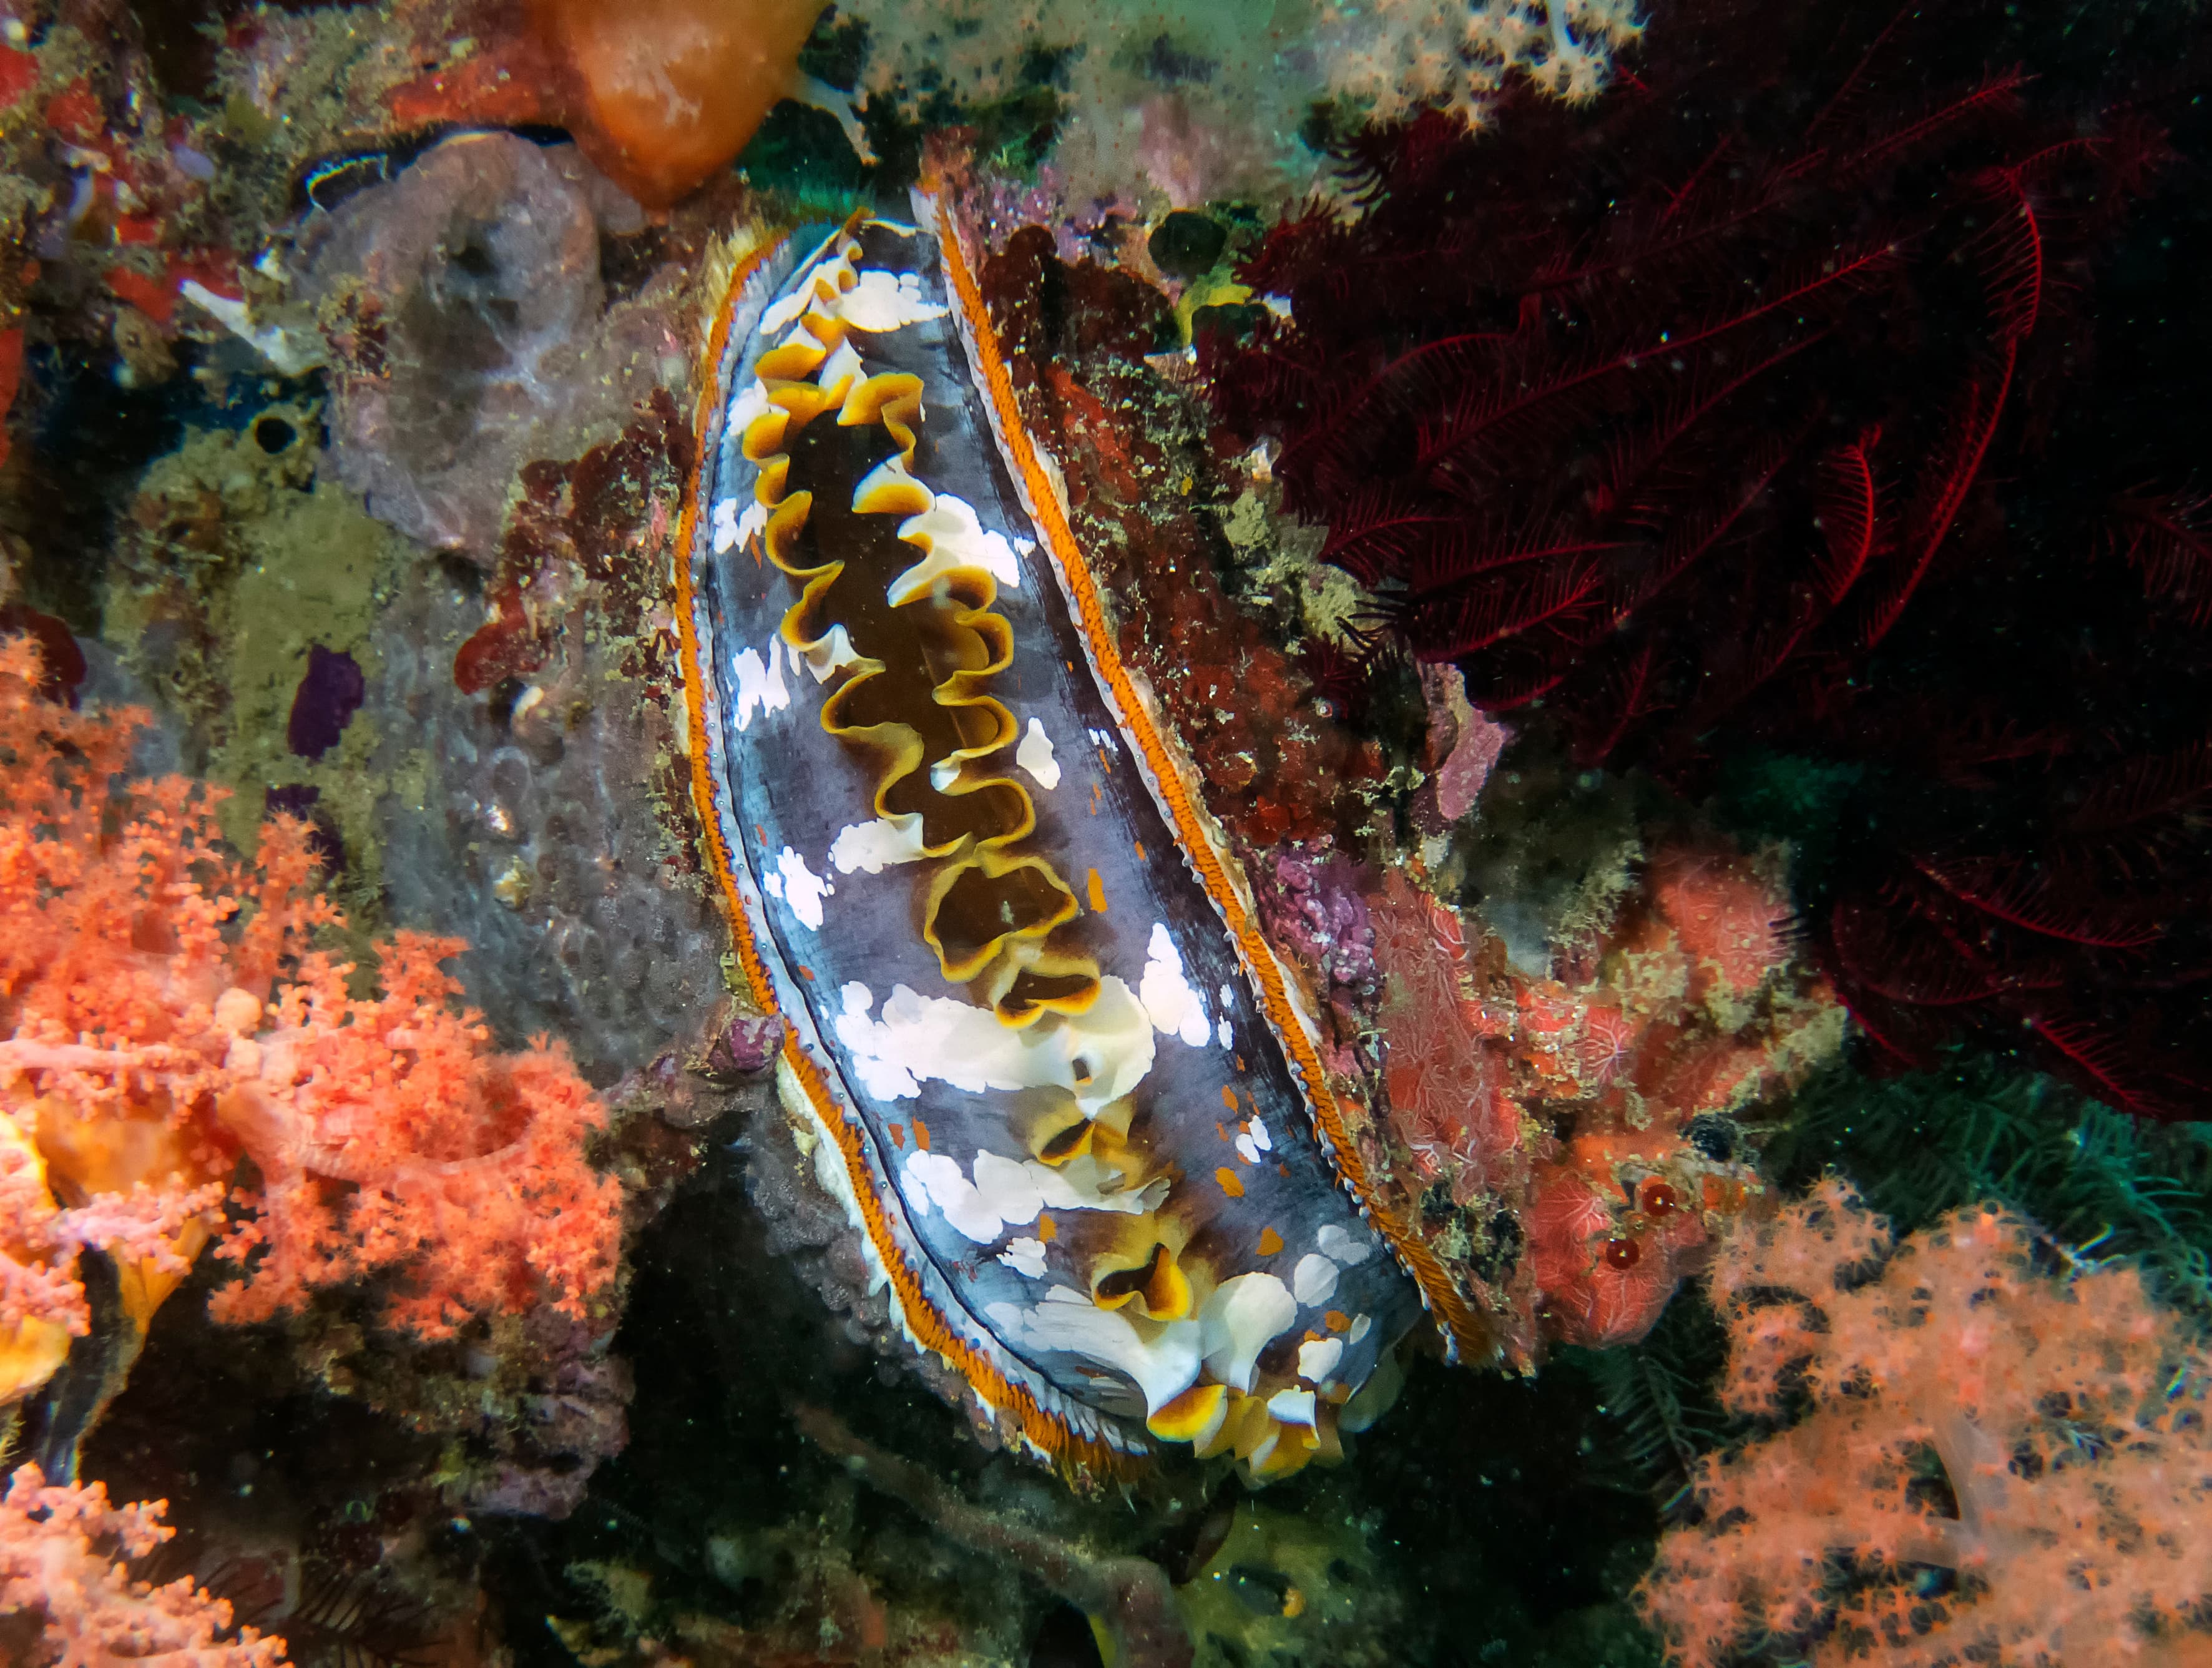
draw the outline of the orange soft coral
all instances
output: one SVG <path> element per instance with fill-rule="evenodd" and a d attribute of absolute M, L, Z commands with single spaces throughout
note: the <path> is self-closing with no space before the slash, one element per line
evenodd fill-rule
<path fill-rule="evenodd" d="M 584 1138 L 604 1123 L 603 1112 L 561 1050 L 541 1040 L 520 1056 L 494 1055 L 477 1015 L 453 1007 L 461 987 L 437 965 L 465 944 L 402 932 L 385 952 L 381 998 L 352 1001 L 344 992 L 349 967 L 312 954 L 274 1006 L 270 1029 L 241 1003 L 232 1083 L 216 1097 L 216 1116 L 253 1157 L 264 1177 L 255 1220 L 242 1225 L 222 1248 L 232 1257 L 263 1250 L 246 1282 L 218 1294 L 212 1309 L 220 1320 L 252 1321 L 299 1305 L 315 1287 L 387 1273 L 396 1276 L 387 1318 L 425 1339 L 447 1336 L 472 1313 L 521 1312 L 540 1301 L 578 1320 L 614 1275 L 619 1238 L 620 1184 L 593 1172 L 583 1156 Z"/>
<path fill-rule="evenodd" d="M 437 965 L 461 945 L 404 933 L 382 949 L 383 995 L 350 1000 L 343 966 L 308 948 L 313 933 L 339 918 L 319 890 L 306 826 L 283 818 L 266 825 L 252 862 L 222 847 L 208 788 L 180 778 L 125 780 L 139 714 L 78 715 L 40 697 L 36 651 L 20 641 L 0 648 L 0 1391 L 17 1396 L 52 1369 L 54 1328 L 81 1331 L 85 1318 L 72 1267 L 79 1247 L 98 1246 L 117 1262 L 126 1312 L 142 1330 L 209 1239 L 228 1196 L 237 1214 L 225 1251 L 250 1264 L 247 1280 L 217 1300 L 221 1318 L 256 1319 L 297 1306 L 312 1288 L 378 1275 L 388 1282 L 387 1318 L 424 1337 L 446 1336 L 469 1314 L 521 1312 L 543 1302 L 574 1316 L 612 1279 L 618 1252 L 620 1188 L 588 1165 L 583 1144 L 603 1115 L 560 1048 L 541 1042 L 518 1056 L 495 1054 L 477 1015 L 455 1010 L 459 987 Z M 241 1155 L 258 1171 L 260 1187 L 230 1194 Z"/>
<path fill-rule="evenodd" d="M 2027 1226 L 1989 1208 L 1957 1213 L 1891 1252 L 1885 1227 L 1834 1179 L 1719 1253 L 1712 1288 L 1734 1335 L 1724 1398 L 1735 1412 L 1774 1419 L 1804 1400 L 1804 1415 L 1763 1441 L 1702 1461 L 1693 1482 L 1703 1522 L 1668 1531 L 1638 1598 L 1680 1663 L 1695 1668 L 1740 1660 L 1879 1661 L 1895 1668 L 1957 1663 L 2078 1667 L 2212 1662 L 2212 1545 L 2202 1531 L 2212 1511 L 2212 1439 L 2205 1420 L 2212 1363 L 2194 1329 L 2153 1301 L 2133 1268 L 2078 1267 L 2063 1281 L 2036 1268 Z"/>
<path fill-rule="evenodd" d="M 1499 1351 L 1519 1365 L 1533 1362 L 1545 1339 L 1603 1347 L 1640 1338 L 1756 1189 L 1755 1171 L 1730 1117 L 1797 1079 L 1842 1040 L 1843 1015 L 1827 986 L 1793 957 L 1781 877 L 1714 838 L 1662 845 L 1635 884 L 1553 952 L 1547 973 L 1523 971 L 1477 910 L 1462 916 L 1395 871 L 1367 901 L 1384 989 L 1378 1012 L 1382 1092 L 1361 1109 L 1364 1158 L 1471 1307 L 1489 1316 Z"/>
<path fill-rule="evenodd" d="M 1842 1015 L 1830 990 L 1790 955 L 1788 896 L 1778 875 L 1711 837 L 1662 844 L 1652 855 L 1638 885 L 1601 928 L 1555 951 L 1552 978 L 1514 977 L 1521 1093 L 1547 1125 L 1565 1134 L 1539 1154 L 1527 1226 L 1547 1330 L 1565 1341 L 1601 1346 L 1635 1341 L 1649 1330 L 1680 1280 L 1701 1268 L 1715 1239 L 1755 1187 L 1749 1156 L 1725 1120 L 1797 1078 L 1842 1039 Z"/>

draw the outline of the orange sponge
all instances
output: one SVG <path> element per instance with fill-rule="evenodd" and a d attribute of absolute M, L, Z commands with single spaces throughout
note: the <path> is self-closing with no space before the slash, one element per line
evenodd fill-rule
<path fill-rule="evenodd" d="M 648 207 L 670 205 L 733 159 L 793 82 L 798 56 L 825 6 L 824 0 L 531 0 L 531 21 L 569 82 L 568 127 L 582 149 L 601 170 Z"/>

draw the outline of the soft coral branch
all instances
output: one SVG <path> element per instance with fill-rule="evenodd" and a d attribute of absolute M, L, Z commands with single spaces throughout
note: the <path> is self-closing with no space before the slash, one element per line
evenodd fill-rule
<path fill-rule="evenodd" d="M 339 1281 L 389 1276 L 388 1318 L 423 1338 L 447 1337 L 472 1314 L 523 1312 L 539 1301 L 579 1321 L 613 1275 L 618 1245 L 620 1186 L 582 1161 L 583 1141 L 605 1122 L 603 1111 L 559 1050 L 542 1038 L 520 1056 L 495 1055 L 478 1015 L 453 1007 L 461 987 L 438 964 L 465 947 L 460 941 L 402 932 L 385 949 L 381 997 L 356 1001 L 344 994 L 350 967 L 312 956 L 276 1002 L 273 1027 L 242 1035 L 232 1051 L 234 1079 L 216 1098 L 215 1113 L 256 1161 L 263 1185 L 246 1198 L 258 1216 L 226 1243 L 225 1254 L 252 1264 L 247 1281 L 217 1294 L 212 1310 L 220 1320 L 257 1320 L 301 1306 L 313 1289 Z"/>
<path fill-rule="evenodd" d="M 2030 1229 L 1993 1208 L 1960 1211 L 1897 1247 L 1847 1186 L 1833 1179 L 1722 1250 L 1711 1288 L 1732 1334 L 1723 1398 L 1734 1412 L 1772 1421 L 1802 1415 L 1745 1448 L 1703 1459 L 1693 1482 L 1700 1521 L 1668 1531 L 1638 1600 L 1687 1668 L 1784 1656 L 1823 1665 L 1874 1656 L 1896 1668 L 1954 1663 L 2106 1665 L 2201 1662 L 2212 1653 L 2212 1551 L 2198 1529 L 2212 1506 L 2212 1435 L 2205 1418 L 2212 1364 L 2189 1324 L 2154 1302 L 2132 1267 L 2080 1265 L 2063 1281 L 2043 1271 Z M 1925 1580 L 1931 1569 L 1955 1573 L 1948 1590 Z"/>
<path fill-rule="evenodd" d="M 252 1627 L 233 1628 L 232 1607 L 186 1577 L 160 1586 L 132 1578 L 131 1564 L 153 1552 L 176 1532 L 164 1524 L 166 1501 L 111 1507 L 102 1485 L 49 1485 L 36 1464 L 25 1464 L 10 1475 L 0 1502 L 0 1645 L 30 1653 L 9 1659 L 35 1668 L 286 1668 L 286 1643 L 282 1638 L 264 1638 Z"/>
<path fill-rule="evenodd" d="M 504 1055 L 440 964 L 463 944 L 404 932 L 379 945 L 380 992 L 356 998 L 347 986 L 356 969 L 311 947 L 339 916 L 319 890 L 309 829 L 283 817 L 264 825 L 254 858 L 239 858 L 220 841 L 210 789 L 183 779 L 133 780 L 127 764 L 140 714 L 76 715 L 40 697 L 36 652 L 18 641 L 0 644 L 0 1403 L 34 1385 L 58 1362 L 55 1340 L 86 1324 L 74 1259 L 93 1247 L 116 1262 L 126 1315 L 142 1330 L 231 1210 L 224 1249 L 246 1275 L 216 1296 L 218 1318 L 256 1321 L 300 1306 L 315 1289 L 374 1281 L 389 1322 L 425 1338 L 447 1337 L 471 1318 L 548 1307 L 580 1319 L 617 1272 L 621 1188 L 593 1169 L 586 1150 L 605 1113 L 556 1044 Z"/>

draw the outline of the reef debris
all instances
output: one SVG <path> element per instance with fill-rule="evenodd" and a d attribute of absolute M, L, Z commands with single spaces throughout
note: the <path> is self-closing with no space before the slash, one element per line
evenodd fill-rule
<path fill-rule="evenodd" d="M 902 1501 L 938 1531 L 960 1543 L 1016 1565 L 1090 1616 L 1115 1668 L 1187 1668 L 1194 1660 L 1192 1642 L 1177 1609 L 1174 1591 L 1160 1566 L 1141 1557 L 1097 1554 L 962 1499 L 925 1468 L 866 1441 L 824 1408 L 795 1407 L 793 1416 L 804 1434 L 872 1488 Z"/>

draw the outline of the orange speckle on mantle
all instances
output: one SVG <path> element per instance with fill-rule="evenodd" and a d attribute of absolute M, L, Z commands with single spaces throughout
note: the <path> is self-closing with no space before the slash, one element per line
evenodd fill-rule
<path fill-rule="evenodd" d="M 1263 1257 L 1273 1257 L 1283 1249 L 1284 1242 L 1279 1233 L 1271 1227 L 1263 1230 L 1258 1242 L 1258 1253 Z"/>
<path fill-rule="evenodd" d="M 1225 1166 L 1216 1169 L 1215 1177 L 1225 1195 L 1232 1198 L 1243 1196 L 1245 1191 L 1243 1184 L 1232 1171 Z"/>
<path fill-rule="evenodd" d="M 917 1116 L 912 1121 L 913 1133 L 918 1148 L 925 1151 L 929 1150 L 931 1144 L 929 1133 L 924 1122 Z"/>

